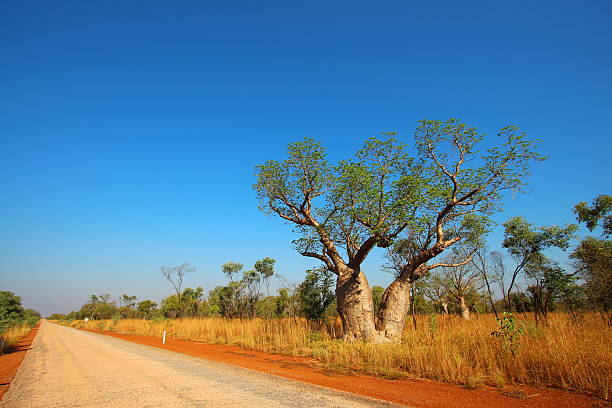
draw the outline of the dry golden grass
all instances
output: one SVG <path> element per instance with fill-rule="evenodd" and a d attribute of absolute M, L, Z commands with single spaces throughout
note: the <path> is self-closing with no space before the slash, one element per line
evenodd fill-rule
<path fill-rule="evenodd" d="M 31 328 L 28 324 L 24 323 L 24 324 L 12 326 L 2 333 L 0 335 L 0 345 L 3 345 L 4 348 L 0 347 L 0 354 L 9 347 L 15 344 L 31 330 Z"/>
<path fill-rule="evenodd" d="M 417 331 L 409 324 L 405 329 L 401 344 L 384 344 L 346 343 L 331 336 L 338 330 L 337 324 L 317 325 L 302 319 L 243 320 L 214 318 L 155 321 L 134 320 L 73 322 L 73 326 L 160 337 L 165 329 L 172 337 L 216 344 L 231 344 L 254 350 L 315 358 L 330 367 L 342 370 L 356 370 L 393 378 L 408 376 L 427 378 L 469 386 L 482 383 L 502 387 L 508 383 L 541 384 L 592 393 L 608 400 L 612 366 L 612 332 L 596 314 L 586 314 L 577 319 L 559 313 L 549 315 L 547 325 L 536 326 L 530 316 L 521 315 L 518 319 L 525 330 L 513 354 L 490 334 L 498 326 L 492 315 L 475 316 L 471 321 L 465 322 L 455 317 L 432 316 L 418 316 Z"/>

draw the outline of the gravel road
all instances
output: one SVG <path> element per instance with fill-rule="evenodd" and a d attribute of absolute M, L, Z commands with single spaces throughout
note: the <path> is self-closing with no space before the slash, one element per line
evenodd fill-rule
<path fill-rule="evenodd" d="M 43 321 L 32 348 L 27 354 L 9 389 L 0 403 L 1 408 L 100 407 L 124 408 L 135 407 L 161 407 L 168 408 L 191 407 L 343 407 L 398 407 L 393 404 L 285 379 L 249 370 L 145 346 L 115 338 L 82 331 Z"/>

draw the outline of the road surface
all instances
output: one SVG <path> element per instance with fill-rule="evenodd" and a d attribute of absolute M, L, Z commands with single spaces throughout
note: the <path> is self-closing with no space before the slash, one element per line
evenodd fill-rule
<path fill-rule="evenodd" d="M 111 337 L 78 330 L 43 321 L 32 348 L 27 354 L 8 391 L 0 403 L 1 408 L 27 408 L 110 407 L 114 408 L 149 407 L 179 408 L 184 407 L 314 407 L 318 408 L 331 407 L 398 407 L 393 404 L 303 383 L 142 345 Z"/>

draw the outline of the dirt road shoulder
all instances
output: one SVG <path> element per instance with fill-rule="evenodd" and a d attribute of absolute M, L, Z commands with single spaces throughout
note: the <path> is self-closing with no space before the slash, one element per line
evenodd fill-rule
<path fill-rule="evenodd" d="M 36 335 L 38 333 L 39 325 L 31 329 L 29 333 L 25 336 L 16 344 L 8 348 L 3 355 L 0 356 L 0 400 L 9 387 L 11 382 L 28 350 L 30 349 Z"/>

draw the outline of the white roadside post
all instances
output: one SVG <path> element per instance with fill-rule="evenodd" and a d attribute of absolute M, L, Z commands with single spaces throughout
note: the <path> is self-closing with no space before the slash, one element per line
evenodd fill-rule
<path fill-rule="evenodd" d="M 163 334 L 162 344 L 165 344 L 166 340 L 166 329 L 165 331 L 164 329 Z"/>

